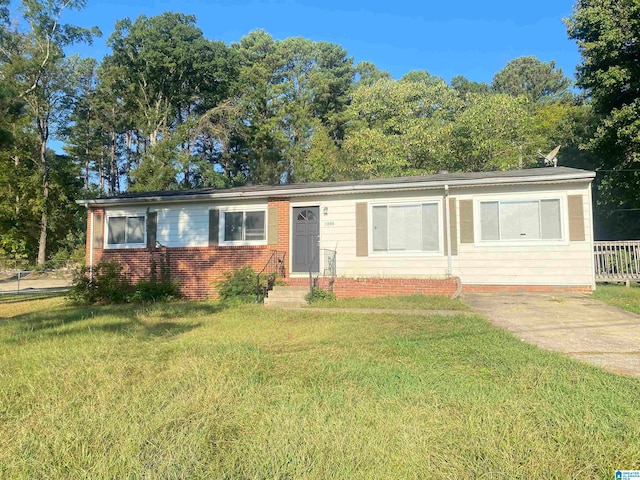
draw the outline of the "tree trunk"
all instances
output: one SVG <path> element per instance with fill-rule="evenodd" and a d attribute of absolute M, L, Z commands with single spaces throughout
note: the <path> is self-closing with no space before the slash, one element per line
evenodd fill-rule
<path fill-rule="evenodd" d="M 126 188 L 128 188 L 131 183 L 130 178 L 130 173 L 132 169 L 133 137 L 133 132 L 129 130 L 125 131 L 126 157 L 125 169 L 126 181 Z"/>
<path fill-rule="evenodd" d="M 19 187 L 18 189 L 16 185 L 15 207 L 16 220 L 18 217 L 19 219 L 20 213 L 20 196 Z M 15 169 L 15 177 L 13 178 L 17 178 L 19 177 L 19 173 L 18 171 L 20 162 L 20 158 L 17 154 L 13 157 Z"/>
<path fill-rule="evenodd" d="M 40 160 L 43 173 L 42 207 L 42 211 L 40 223 L 40 232 L 37 265 L 43 265 L 46 261 L 46 250 L 47 238 L 48 218 L 47 214 L 49 194 L 49 177 L 48 166 L 46 157 L 47 141 L 43 137 L 40 142 Z"/>
<path fill-rule="evenodd" d="M 112 131 L 111 145 L 110 156 L 110 164 L 109 181 L 110 195 L 115 195 L 117 170 L 116 143 L 116 132 Z"/>
<path fill-rule="evenodd" d="M 88 145 L 86 145 L 85 148 L 85 169 L 84 184 L 85 192 L 89 192 L 90 183 L 89 185 L 90 179 L 90 153 Z"/>
<path fill-rule="evenodd" d="M 99 189 L 102 195 L 103 194 L 105 193 L 104 182 L 104 171 L 105 173 L 104 164 L 104 152 L 102 152 L 100 157 L 99 178 Z"/>

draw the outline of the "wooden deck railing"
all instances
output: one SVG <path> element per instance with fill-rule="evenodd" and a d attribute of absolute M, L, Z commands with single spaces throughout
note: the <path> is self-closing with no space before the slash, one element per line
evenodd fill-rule
<path fill-rule="evenodd" d="M 623 281 L 640 280 L 640 241 L 598 241 L 594 243 L 595 267 L 595 275 L 597 281 Z"/>

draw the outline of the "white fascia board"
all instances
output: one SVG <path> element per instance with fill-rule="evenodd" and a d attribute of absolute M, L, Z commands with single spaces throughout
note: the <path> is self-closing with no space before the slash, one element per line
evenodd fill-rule
<path fill-rule="evenodd" d="M 576 173 L 549 176 L 498 177 L 478 179 L 464 179 L 445 181 L 422 181 L 405 183 L 369 184 L 338 186 L 329 185 L 321 187 L 253 191 L 241 192 L 222 191 L 213 193 L 184 195 L 129 198 L 113 198 L 76 200 L 77 204 L 88 206 L 130 205 L 142 203 L 153 203 L 160 202 L 164 203 L 191 202 L 207 200 L 213 200 L 278 197 L 294 197 L 316 195 L 326 195 L 350 193 L 368 193 L 425 189 L 442 189 L 446 185 L 459 188 L 483 186 L 494 186 L 510 184 L 536 184 L 591 180 L 596 176 L 595 172 L 578 172 Z"/>

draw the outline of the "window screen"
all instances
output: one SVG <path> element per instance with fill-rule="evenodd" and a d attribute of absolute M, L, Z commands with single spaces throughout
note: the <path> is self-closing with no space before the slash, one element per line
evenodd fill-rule
<path fill-rule="evenodd" d="M 108 230 L 107 243 L 110 245 L 140 244 L 145 243 L 145 215 L 140 216 L 123 217 L 108 217 Z"/>
<path fill-rule="evenodd" d="M 126 243 L 144 243 L 144 230 L 145 216 L 139 216 L 137 217 L 128 217 L 127 220 L 126 239 Z"/>
<path fill-rule="evenodd" d="M 439 226 L 438 204 L 422 204 L 422 238 L 423 250 L 430 251 L 439 251 L 439 231 L 438 224 Z"/>
<path fill-rule="evenodd" d="M 373 251 L 439 251 L 439 239 L 440 233 L 438 207 L 437 202 L 427 204 L 401 205 L 374 206 L 372 210 L 372 243 Z"/>
<path fill-rule="evenodd" d="M 243 240 L 242 236 L 243 218 L 243 212 L 225 212 L 225 233 L 224 240 L 228 242 L 229 241 L 239 241 Z"/>
<path fill-rule="evenodd" d="M 250 211 L 246 212 L 224 212 L 224 242 L 243 241 L 261 241 L 266 239 L 266 230 L 265 226 L 266 218 L 266 211 Z"/>
<path fill-rule="evenodd" d="M 508 240 L 508 241 L 549 239 L 556 240 L 562 239 L 562 233 L 560 203 L 560 199 L 551 199 L 547 200 L 491 202 L 480 202 L 480 217 L 481 239 L 485 241 Z"/>
<path fill-rule="evenodd" d="M 540 225 L 539 202 L 500 202 L 500 225 L 501 239 L 506 240 L 535 239 L 540 239 Z"/>
<path fill-rule="evenodd" d="M 546 239 L 562 239 L 560 207 L 560 201 L 556 199 L 554 200 L 543 200 L 540 202 L 541 214 L 541 238 Z"/>
<path fill-rule="evenodd" d="M 500 240 L 499 221 L 499 202 L 481 202 L 481 236 L 482 240 Z"/>
<path fill-rule="evenodd" d="M 125 237 L 126 217 L 110 217 L 108 220 L 108 244 L 112 245 L 115 244 L 126 244 Z"/>
<path fill-rule="evenodd" d="M 387 251 L 388 249 L 387 211 L 387 206 L 374 206 L 372 210 L 372 219 L 373 229 L 372 233 L 373 251 Z"/>
<path fill-rule="evenodd" d="M 265 211 L 257 211 L 255 212 L 246 212 L 245 217 L 245 240 L 265 240 Z"/>

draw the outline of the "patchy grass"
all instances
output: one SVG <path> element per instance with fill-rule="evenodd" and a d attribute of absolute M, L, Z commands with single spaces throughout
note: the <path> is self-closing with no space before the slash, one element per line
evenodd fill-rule
<path fill-rule="evenodd" d="M 468 310 L 469 307 L 457 299 L 452 299 L 445 296 L 410 295 L 408 296 L 391 296 L 375 298 L 356 298 L 336 300 L 322 300 L 312 303 L 312 307 L 341 308 L 360 308 L 383 309 L 404 309 L 427 310 Z"/>
<path fill-rule="evenodd" d="M 103 307 L 70 307 L 60 297 L 0 306 L 0 478 L 554 478 L 612 478 L 615 468 L 637 468 L 640 455 L 640 383 L 634 379 L 617 376 L 524 343 L 507 333 L 489 326 L 481 317 L 469 314 L 451 317 L 268 310 L 255 305 L 224 309 L 216 304 L 190 303 Z"/>
<path fill-rule="evenodd" d="M 632 284 L 632 287 L 628 288 L 623 285 L 606 285 L 598 284 L 596 289 L 593 294 L 593 297 L 606 303 L 640 315 L 640 287 L 636 284 Z"/>

